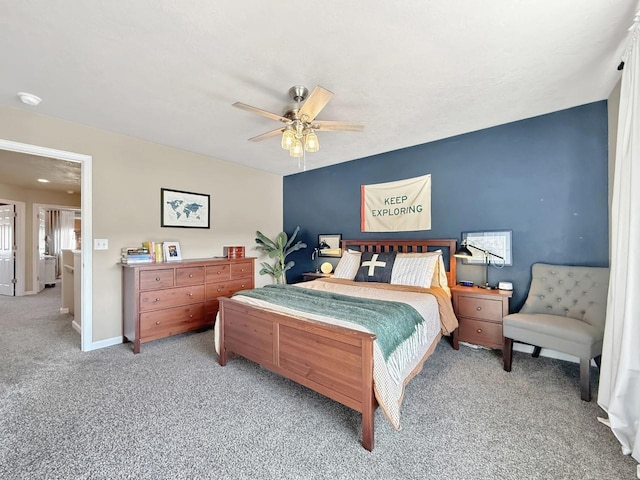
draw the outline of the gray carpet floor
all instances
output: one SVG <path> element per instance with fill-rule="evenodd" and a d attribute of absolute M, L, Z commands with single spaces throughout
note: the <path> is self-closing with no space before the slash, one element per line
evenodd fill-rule
<path fill-rule="evenodd" d="M 402 430 L 394 431 L 379 410 L 376 415 L 376 447 L 370 454 L 360 446 L 361 417 L 355 412 L 240 358 L 231 359 L 225 368 L 218 366 L 211 330 L 174 337 L 143 345 L 141 354 L 134 356 L 130 343 L 84 353 L 79 351 L 80 336 L 72 329 L 70 316 L 59 314 L 59 285 L 36 296 L 15 298 L 0 297 L 0 479 L 318 479 L 635 479 L 636 461 L 622 454 L 618 443 L 609 430 L 595 419 L 603 414 L 594 400 L 589 403 L 580 401 L 577 364 L 514 352 L 513 372 L 503 372 L 498 352 L 461 347 L 457 352 L 443 339 L 421 373 L 407 387 L 402 413 Z M 597 391 L 597 370 L 592 368 L 595 395 Z"/>

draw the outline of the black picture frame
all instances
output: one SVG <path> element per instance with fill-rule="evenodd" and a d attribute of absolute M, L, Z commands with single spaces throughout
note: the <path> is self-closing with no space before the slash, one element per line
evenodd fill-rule
<path fill-rule="evenodd" d="M 318 234 L 318 255 L 324 257 L 341 257 L 342 253 L 341 244 L 341 234 Z"/>
<path fill-rule="evenodd" d="M 161 227 L 184 228 L 195 228 L 210 229 L 210 195 L 165 188 L 161 188 Z"/>

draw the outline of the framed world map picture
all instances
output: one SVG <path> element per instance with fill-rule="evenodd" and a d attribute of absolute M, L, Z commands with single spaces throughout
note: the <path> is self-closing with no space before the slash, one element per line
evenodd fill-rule
<path fill-rule="evenodd" d="M 169 189 L 161 188 L 161 227 L 202 228 L 210 229 L 210 195 Z"/>

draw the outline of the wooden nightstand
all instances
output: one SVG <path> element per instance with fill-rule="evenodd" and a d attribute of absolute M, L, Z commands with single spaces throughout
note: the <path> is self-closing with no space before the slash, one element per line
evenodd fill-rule
<path fill-rule="evenodd" d="M 328 278 L 333 276 L 332 272 L 327 274 L 320 272 L 306 272 L 302 274 L 302 281 L 304 282 L 314 280 L 320 278 Z"/>
<path fill-rule="evenodd" d="M 453 303 L 453 307 L 459 322 L 459 327 L 453 332 L 453 346 L 455 350 L 459 348 L 458 342 L 461 341 L 496 349 L 503 349 L 502 318 L 509 314 L 509 299 L 512 295 L 513 291 L 495 290 L 488 290 L 476 287 L 455 286 L 451 288 Z"/>

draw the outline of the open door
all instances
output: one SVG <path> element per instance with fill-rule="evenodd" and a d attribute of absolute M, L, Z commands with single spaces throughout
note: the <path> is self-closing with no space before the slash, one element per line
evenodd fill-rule
<path fill-rule="evenodd" d="M 10 205 L 4 204 L 0 206 L 0 295 L 15 296 L 15 290 L 16 278 L 15 273 L 16 265 L 15 252 L 16 254 L 15 235 L 15 205 Z"/>

